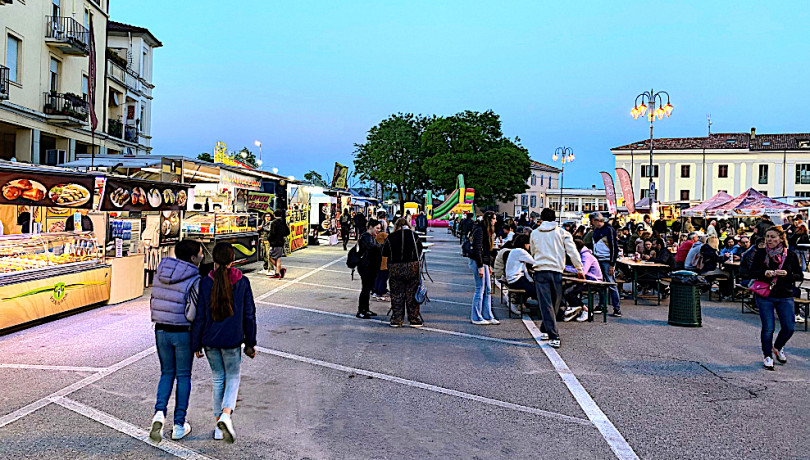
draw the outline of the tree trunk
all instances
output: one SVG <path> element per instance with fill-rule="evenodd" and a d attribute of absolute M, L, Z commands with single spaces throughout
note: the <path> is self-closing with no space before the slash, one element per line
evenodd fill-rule
<path fill-rule="evenodd" d="M 402 186 L 398 185 L 397 186 L 397 190 L 399 198 L 400 206 L 400 212 L 402 212 L 403 211 L 405 202 L 404 197 Z"/>

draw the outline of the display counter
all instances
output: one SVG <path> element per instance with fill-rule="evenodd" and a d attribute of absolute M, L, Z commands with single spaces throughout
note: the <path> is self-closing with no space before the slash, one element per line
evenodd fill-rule
<path fill-rule="evenodd" d="M 0 330 L 68 311 L 108 301 L 110 297 L 110 266 L 105 264 L 93 233 L 89 232 L 35 234 L 0 236 Z"/>
<path fill-rule="evenodd" d="M 258 226 L 258 215 L 253 213 L 200 213 L 187 216 L 182 223 L 183 230 L 187 237 L 201 242 L 204 246 L 205 257 L 203 264 L 213 264 L 212 252 L 215 245 L 220 242 L 227 242 L 233 244 L 235 251 L 235 264 L 239 265 L 259 261 Z"/>

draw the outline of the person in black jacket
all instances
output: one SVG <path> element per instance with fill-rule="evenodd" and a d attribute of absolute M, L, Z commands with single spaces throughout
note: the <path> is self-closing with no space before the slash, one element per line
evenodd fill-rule
<path fill-rule="evenodd" d="M 469 237 L 475 225 L 473 218 L 473 213 L 468 213 L 465 219 L 462 220 L 459 225 L 460 228 L 459 237 L 462 242 Z"/>
<path fill-rule="evenodd" d="M 371 311 L 369 306 L 371 290 L 373 289 L 377 275 L 380 269 L 382 259 L 381 250 L 382 246 L 376 241 L 376 236 L 380 229 L 380 223 L 375 219 L 371 219 L 367 225 L 367 231 L 360 236 L 358 247 L 360 258 L 358 269 L 361 279 L 362 287 L 359 299 L 357 317 L 367 319 L 378 315 Z"/>
<path fill-rule="evenodd" d="M 707 238 L 707 243 L 700 247 L 700 253 L 703 259 L 703 267 L 700 272 L 708 281 L 712 282 L 718 278 L 726 278 L 718 281 L 721 301 L 725 297 L 730 296 L 732 287 L 729 273 L 722 270 L 720 265 L 723 260 L 719 253 L 719 238 L 715 236 Z"/>
<path fill-rule="evenodd" d="M 480 224 L 475 226 L 472 232 L 472 252 L 470 256 L 470 268 L 473 273 L 476 287 L 472 302 L 471 319 L 472 323 L 478 325 L 501 324 L 492 314 L 491 297 L 490 293 L 491 287 L 491 272 L 495 217 L 493 212 L 486 212 Z"/>
<path fill-rule="evenodd" d="M 276 210 L 275 217 L 271 222 L 268 237 L 270 248 L 269 256 L 270 262 L 275 268 L 275 273 L 269 277 L 275 279 L 284 278 L 286 272 L 286 268 L 282 268 L 281 263 L 281 259 L 284 255 L 284 251 L 285 239 L 290 233 L 283 210 Z"/>
<path fill-rule="evenodd" d="M 774 369 L 773 357 L 774 353 L 778 361 L 784 365 L 787 361 L 783 348 L 794 333 L 795 325 L 793 291 L 795 283 L 803 280 L 803 275 L 798 257 L 794 252 L 789 250 L 785 233 L 779 226 L 773 226 L 766 231 L 765 242 L 765 248 L 758 249 L 754 257 L 751 269 L 751 273 L 755 280 L 770 284 L 770 292 L 768 296 L 755 295 L 757 305 L 762 324 L 761 337 L 761 344 L 764 357 L 763 361 L 764 367 L 770 370 Z M 778 315 L 781 328 L 775 342 L 773 342 L 773 335 L 775 327 L 774 310 Z"/>
<path fill-rule="evenodd" d="M 767 230 L 774 226 L 774 225 L 770 218 L 767 214 L 763 214 L 760 220 L 755 227 L 755 234 L 760 237 L 764 238 Z"/>
<path fill-rule="evenodd" d="M 415 296 L 419 283 L 419 267 L 420 259 L 423 249 L 420 239 L 409 227 L 405 219 L 399 218 L 396 223 L 394 232 L 390 233 L 382 248 L 382 256 L 388 258 L 389 281 L 392 313 L 390 323 L 391 327 L 402 327 L 406 306 L 410 326 L 415 328 L 422 327 L 423 323 L 420 313 L 420 306 L 416 301 Z"/>
<path fill-rule="evenodd" d="M 416 226 L 416 230 L 422 233 L 427 232 L 428 226 L 428 220 L 426 216 L 424 211 L 420 211 L 419 215 L 416 217 L 415 222 Z"/>
<path fill-rule="evenodd" d="M 353 221 L 354 223 L 356 240 L 359 241 L 360 237 L 362 233 L 367 227 L 367 221 L 365 215 L 361 212 L 357 212 L 353 217 Z"/>
<path fill-rule="evenodd" d="M 756 255 L 757 250 L 765 247 L 765 240 L 753 234 L 752 239 L 752 244 L 746 251 L 741 254 L 740 265 L 737 277 L 740 285 L 747 287 L 751 284 L 753 275 L 751 273 L 754 256 Z"/>
<path fill-rule="evenodd" d="M 346 207 L 340 217 L 340 224 L 341 238 L 343 243 L 344 251 L 346 251 L 348 242 L 350 238 L 351 222 L 352 219 L 348 209 Z"/>

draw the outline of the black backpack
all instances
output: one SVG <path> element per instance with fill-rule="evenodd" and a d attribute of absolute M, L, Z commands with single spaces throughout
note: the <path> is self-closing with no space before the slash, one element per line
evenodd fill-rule
<path fill-rule="evenodd" d="M 360 263 L 362 259 L 361 255 L 359 254 L 358 245 L 355 245 L 348 253 L 346 263 L 347 267 L 353 270 L 357 268 Z"/>

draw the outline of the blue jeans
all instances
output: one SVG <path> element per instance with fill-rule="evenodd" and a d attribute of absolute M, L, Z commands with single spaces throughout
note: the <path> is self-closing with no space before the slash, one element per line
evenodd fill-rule
<path fill-rule="evenodd" d="M 479 277 L 478 268 L 475 261 L 471 259 L 469 265 L 474 277 L 475 285 L 475 293 L 472 301 L 471 316 L 471 321 L 494 320 L 491 303 L 491 273 L 489 265 L 484 265 L 484 277 Z"/>
<path fill-rule="evenodd" d="M 193 360 L 190 332 L 168 332 L 160 330 L 155 330 L 157 352 L 161 367 L 161 374 L 158 385 L 156 399 L 155 412 L 161 411 L 166 415 L 168 402 L 176 379 L 176 404 L 174 414 L 174 424 L 182 426 L 185 422 L 191 388 L 191 376 Z"/>
<path fill-rule="evenodd" d="M 609 270 L 611 267 L 610 261 L 601 261 L 600 259 L 599 264 L 603 277 L 603 281 L 615 283 L 615 271 L 613 276 L 609 275 Z M 620 311 L 620 298 L 618 288 L 617 286 L 611 286 L 609 289 L 610 298 L 614 311 Z M 605 295 L 601 289 L 599 292 L 599 305 L 604 307 L 606 302 Z"/>
<path fill-rule="evenodd" d="M 389 277 L 389 270 L 380 270 L 377 274 L 374 287 L 372 290 L 373 293 L 379 296 L 385 295 L 388 291 L 387 285 Z"/>
<path fill-rule="evenodd" d="M 772 347 L 781 350 L 794 333 L 795 325 L 794 306 L 794 302 L 793 298 L 779 298 L 763 297 L 755 295 L 757 305 L 762 324 L 761 337 L 761 342 L 763 355 L 767 357 L 772 357 Z M 775 342 L 773 342 L 773 335 L 775 327 L 775 323 L 774 310 L 778 314 L 781 328 Z"/>
<path fill-rule="evenodd" d="M 236 405 L 240 381 L 241 347 L 223 349 L 215 348 L 205 347 L 205 354 L 207 358 L 213 374 L 213 410 L 214 416 L 218 418 L 222 413 L 223 409 L 228 408 L 233 411 Z"/>

